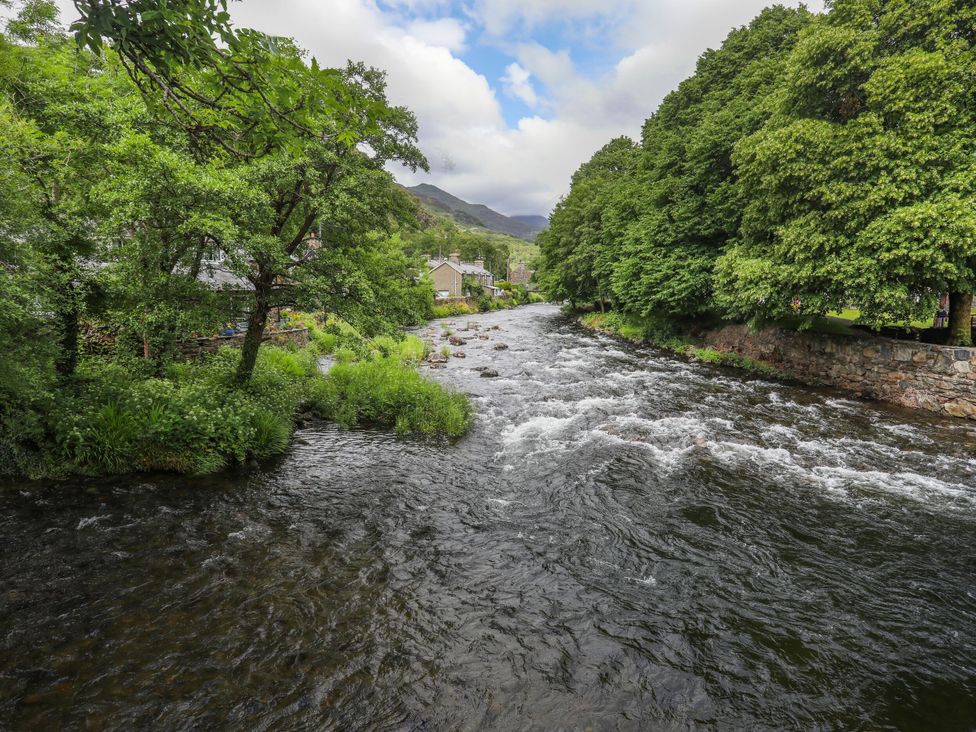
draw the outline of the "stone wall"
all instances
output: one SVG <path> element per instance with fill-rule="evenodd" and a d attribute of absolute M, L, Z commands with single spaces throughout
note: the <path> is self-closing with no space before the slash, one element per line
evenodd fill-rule
<path fill-rule="evenodd" d="M 470 307 L 477 308 L 477 302 L 476 298 L 470 297 L 448 297 L 444 298 L 434 298 L 434 305 L 459 304 L 465 304 Z"/>
<path fill-rule="evenodd" d="M 232 336 L 220 336 L 209 338 L 203 338 L 189 339 L 180 343 L 178 347 L 180 355 L 186 359 L 195 359 L 215 352 L 223 346 L 241 347 L 244 340 L 245 334 L 237 334 Z M 265 332 L 262 342 L 278 345 L 292 344 L 302 347 L 308 344 L 308 328 L 296 328 L 287 330 L 271 332 Z"/>
<path fill-rule="evenodd" d="M 770 328 L 754 331 L 743 325 L 735 325 L 705 334 L 704 339 L 709 346 L 721 351 L 733 352 L 769 364 L 807 383 L 833 386 L 858 395 L 950 416 L 976 419 L 976 348 L 958 348 L 880 338 L 833 335 L 810 332 L 796 332 Z"/>

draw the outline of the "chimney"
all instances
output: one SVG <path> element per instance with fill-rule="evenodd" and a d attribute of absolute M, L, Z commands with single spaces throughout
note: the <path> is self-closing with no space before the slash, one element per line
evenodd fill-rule
<path fill-rule="evenodd" d="M 474 263 L 476 267 L 483 269 L 484 267 L 484 259 L 480 256 L 474 260 Z"/>
<path fill-rule="evenodd" d="M 452 251 L 449 256 L 449 261 L 455 264 L 460 264 L 460 253 L 457 251 Z"/>

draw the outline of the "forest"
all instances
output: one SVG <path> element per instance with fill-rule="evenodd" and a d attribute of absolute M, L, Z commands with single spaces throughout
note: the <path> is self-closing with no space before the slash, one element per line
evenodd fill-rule
<path fill-rule="evenodd" d="M 570 192 L 553 211 L 549 229 L 538 236 L 543 258 L 538 278 L 549 295 L 583 307 L 609 308 L 650 328 L 675 329 L 716 317 L 758 323 L 789 317 L 808 320 L 834 312 L 855 311 L 859 322 L 869 328 L 928 320 L 949 295 L 945 343 L 970 345 L 973 292 L 976 279 L 976 6 L 966 0 L 834 0 L 824 15 L 774 5 L 746 26 L 732 31 L 719 49 L 702 54 L 695 70 L 645 122 L 640 143 L 622 137 L 609 142 L 575 172 Z"/>
<path fill-rule="evenodd" d="M 421 236 L 417 204 L 383 167 L 393 160 L 415 170 L 428 164 L 417 146 L 415 115 L 386 101 L 384 72 L 353 62 L 342 68 L 323 68 L 290 40 L 232 26 L 223 0 L 184 0 L 169 2 L 76 0 L 78 19 L 65 31 L 54 4 L 46 0 L 4 1 L 8 22 L 0 40 L 0 363 L 0 475 L 48 477 L 161 469 L 203 473 L 281 453 L 300 414 L 395 427 L 399 431 L 462 434 L 470 421 L 467 401 L 419 377 L 413 367 L 424 357 L 424 345 L 401 335 L 401 328 L 430 318 L 433 294 L 420 257 L 404 243 Z M 201 362 L 180 358 L 181 342 L 220 333 L 241 333 L 240 344 Z M 298 324 L 309 329 L 311 344 L 297 350 L 263 345 L 269 333 Z M 330 378 L 322 378 L 316 359 L 327 352 L 340 360 Z"/>

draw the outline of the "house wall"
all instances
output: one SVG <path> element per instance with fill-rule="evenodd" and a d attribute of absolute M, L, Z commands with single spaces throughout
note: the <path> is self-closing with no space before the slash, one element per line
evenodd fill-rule
<path fill-rule="evenodd" d="M 754 331 L 743 325 L 735 325 L 706 333 L 703 340 L 717 350 L 737 353 L 771 365 L 807 383 L 834 386 L 857 395 L 950 416 L 976 419 L 976 348 L 958 348 L 880 338 L 843 336 L 808 332 L 803 333 L 770 328 Z"/>
<path fill-rule="evenodd" d="M 448 291 L 451 297 L 461 296 L 462 287 L 462 278 L 461 274 L 448 265 L 443 264 L 431 271 L 430 277 L 434 284 L 435 291 Z"/>

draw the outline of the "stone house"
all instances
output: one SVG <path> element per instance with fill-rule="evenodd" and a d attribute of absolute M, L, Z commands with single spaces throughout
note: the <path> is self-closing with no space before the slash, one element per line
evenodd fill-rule
<path fill-rule="evenodd" d="M 455 298 L 464 296 L 463 287 L 465 278 L 473 279 L 488 291 L 495 298 L 501 297 L 504 291 L 494 285 L 494 275 L 484 267 L 484 259 L 478 259 L 472 262 L 460 262 L 460 253 L 455 251 L 450 254 L 448 259 L 433 259 L 428 262 L 430 268 L 429 275 L 434 284 L 436 298 Z"/>

